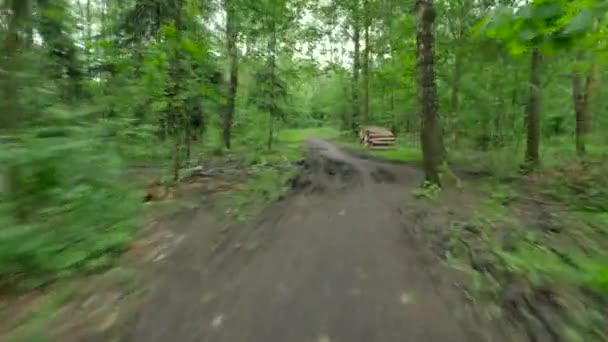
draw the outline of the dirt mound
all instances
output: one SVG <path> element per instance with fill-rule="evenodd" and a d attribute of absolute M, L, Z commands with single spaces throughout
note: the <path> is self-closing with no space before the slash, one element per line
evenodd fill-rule
<path fill-rule="evenodd" d="M 423 180 L 424 176 L 419 166 L 411 163 L 393 162 L 381 159 L 363 151 L 359 151 L 343 148 L 339 148 L 324 141 L 314 139 L 309 141 L 306 157 L 299 163 L 301 170 L 290 182 L 291 188 L 297 192 L 320 193 L 336 193 L 351 190 L 366 183 L 381 184 L 398 184 L 410 187 L 419 185 Z"/>
<path fill-rule="evenodd" d="M 291 188 L 299 192 L 318 193 L 322 193 L 340 191 L 345 191 L 361 182 L 361 173 L 353 164 L 343 159 L 338 159 L 324 148 L 314 146 L 308 149 L 304 160 L 300 162 L 301 170 L 291 181 Z"/>

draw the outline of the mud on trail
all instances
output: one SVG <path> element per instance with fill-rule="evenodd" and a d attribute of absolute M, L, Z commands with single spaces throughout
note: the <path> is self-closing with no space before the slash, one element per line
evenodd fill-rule
<path fill-rule="evenodd" d="M 418 239 L 416 232 L 433 224 L 432 212 L 410 195 L 424 176 L 416 166 L 392 164 L 357 156 L 324 140 L 308 140 L 308 153 L 299 176 L 293 179 L 290 193 L 263 211 L 251 227 L 223 227 L 202 210 L 180 232 L 184 237 L 175 252 L 164 260 L 154 274 L 154 287 L 124 340 L 140 342 L 171 341 L 248 342 L 308 342 L 499 341 L 521 340 L 513 332 L 498 328 L 497 322 L 487 322 L 474 312 L 463 297 L 458 277 L 438 260 L 428 246 Z"/>

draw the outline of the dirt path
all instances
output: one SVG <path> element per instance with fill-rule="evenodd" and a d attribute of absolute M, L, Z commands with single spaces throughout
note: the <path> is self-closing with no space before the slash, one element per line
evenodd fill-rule
<path fill-rule="evenodd" d="M 342 342 L 477 341 L 495 340 L 492 333 L 466 312 L 464 303 L 447 270 L 417 243 L 397 209 L 403 206 L 412 188 L 420 182 L 422 175 L 416 167 L 402 165 L 391 165 L 357 157 L 321 140 L 310 140 L 305 172 L 294 183 L 294 193 L 267 209 L 261 216 L 254 229 L 237 231 L 220 229 L 210 231 L 202 225 L 214 226 L 208 217 L 197 218 L 199 225 L 185 231 L 181 247 L 169 257 L 159 272 L 162 276 L 127 340 L 139 342 L 175 341 L 242 342 Z"/>

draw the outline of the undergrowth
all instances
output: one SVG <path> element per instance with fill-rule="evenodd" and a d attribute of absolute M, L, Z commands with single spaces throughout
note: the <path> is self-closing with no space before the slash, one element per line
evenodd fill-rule
<path fill-rule="evenodd" d="M 249 141 L 249 147 L 246 142 L 241 141 L 239 145 L 244 146 L 237 153 L 244 157 L 250 169 L 251 175 L 241 187 L 226 194 L 219 204 L 223 211 L 231 217 L 243 222 L 252 218 L 256 211 L 269 203 L 278 199 L 288 191 L 289 187 L 288 181 L 299 171 L 296 163 L 304 158 L 305 142 L 308 138 L 336 139 L 344 133 L 330 127 L 313 127 L 315 128 L 288 129 L 279 132 L 276 145 L 270 152 L 264 148 L 250 148 L 256 144 Z"/>
<path fill-rule="evenodd" d="M 446 256 L 452 265 L 468 273 L 472 280 L 471 290 L 475 298 L 485 301 L 490 312 L 494 314 L 522 314 L 534 327 L 554 320 L 551 316 L 559 317 L 558 326 L 542 328 L 574 341 L 603 341 L 608 339 L 605 322 L 608 317 L 605 307 L 608 302 L 608 175 L 606 162 L 587 160 L 573 160 L 558 167 L 540 171 L 512 184 L 496 181 L 486 184 L 484 191 L 486 200 L 471 219 L 465 222 L 454 222 L 449 230 L 446 245 Z M 538 309 L 531 311 L 529 304 Z"/>
<path fill-rule="evenodd" d="M 60 134 L 43 134 L 40 130 L 11 136 L 12 144 L 0 144 L 0 173 L 4 186 L 0 192 L 0 288 L 12 290 L 30 289 L 44 285 L 54 280 L 82 273 L 87 273 L 109 267 L 118 255 L 128 244 L 136 232 L 140 201 L 136 193 L 124 176 L 125 166 L 120 155 L 117 140 L 108 137 L 115 128 L 105 125 L 83 126 L 59 126 Z"/>
<path fill-rule="evenodd" d="M 421 186 L 417 187 L 413 190 L 413 195 L 418 198 L 420 198 L 435 199 L 441 192 L 441 187 L 440 187 L 436 184 L 425 181 Z"/>

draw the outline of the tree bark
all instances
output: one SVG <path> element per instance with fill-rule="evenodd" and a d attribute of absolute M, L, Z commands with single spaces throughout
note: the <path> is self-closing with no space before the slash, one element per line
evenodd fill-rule
<path fill-rule="evenodd" d="M 359 125 L 360 115 L 359 90 L 360 48 L 360 34 L 359 11 L 359 4 L 358 0 L 354 0 L 352 9 L 354 53 L 353 54 L 353 64 L 352 87 L 353 109 L 351 124 L 352 131 L 357 131 Z"/>
<path fill-rule="evenodd" d="M 577 154 L 581 155 L 585 154 L 585 140 L 586 130 L 585 126 L 587 121 L 586 117 L 585 104 L 584 94 L 581 85 L 581 76 L 576 70 L 572 75 L 572 91 L 575 115 L 576 148 Z"/>
<path fill-rule="evenodd" d="M 430 183 L 440 185 L 439 169 L 444 160 L 444 153 L 440 120 L 438 113 L 438 102 L 434 71 L 434 47 L 433 24 L 436 16 L 433 4 L 433 0 L 417 0 L 416 5 L 417 14 L 416 19 L 417 64 L 418 72 L 418 82 L 421 110 L 421 140 L 423 156 L 423 163 L 426 179 Z"/>
<path fill-rule="evenodd" d="M 529 89 L 529 97 L 526 112 L 527 135 L 526 144 L 525 162 L 528 168 L 534 168 L 538 166 L 540 162 L 539 148 L 540 146 L 540 123 L 542 92 L 541 86 L 542 63 L 542 54 L 538 48 L 533 48 L 530 61 L 531 63 Z"/>
<path fill-rule="evenodd" d="M 371 23 L 368 5 L 368 0 L 364 0 L 364 8 L 365 22 L 364 39 L 365 45 L 363 67 L 363 79 L 362 112 L 362 118 L 361 120 L 363 124 L 367 124 L 369 120 L 369 95 L 370 59 L 370 52 L 371 54 L 369 32 Z"/>
<path fill-rule="evenodd" d="M 20 51 L 25 46 L 29 46 L 32 35 L 31 15 L 32 9 L 32 5 L 31 0 L 22 0 L 5 2 L 0 9 L 6 10 L 8 14 L 6 30 L 2 34 L 2 40 L 0 62 L 0 68 L 5 70 L 0 76 L 0 81 L 2 84 L 2 96 L 0 99 L 0 127 L 11 127 L 19 123 L 19 116 L 22 115 L 19 104 L 18 82 L 19 82 L 17 75 L 20 68 Z M 25 42 L 21 37 L 26 36 Z"/>
<path fill-rule="evenodd" d="M 270 107 L 269 114 L 268 136 L 267 139 L 267 149 L 272 150 L 274 131 L 274 122 L 276 115 L 275 91 L 276 79 L 276 65 L 277 43 L 277 30 L 275 20 L 277 19 L 273 17 L 270 24 L 271 34 L 271 38 L 269 41 L 269 62 L 268 60 L 270 71 L 270 97 L 273 102 Z"/>
<path fill-rule="evenodd" d="M 231 131 L 236 101 L 236 97 L 238 84 L 238 66 L 236 42 L 237 38 L 236 22 L 234 17 L 235 11 L 233 0 L 224 0 L 224 4 L 226 13 L 226 30 L 227 50 L 230 68 L 229 75 L 227 102 L 224 115 L 223 130 L 223 138 L 224 144 L 227 149 L 231 149 Z"/>
<path fill-rule="evenodd" d="M 462 71 L 462 53 L 460 47 L 456 47 L 455 56 L 454 67 L 452 77 L 452 81 L 450 99 L 450 122 L 449 124 L 453 142 L 457 145 L 458 137 L 458 119 L 460 108 L 460 83 Z"/>
<path fill-rule="evenodd" d="M 586 81 L 585 88 L 585 106 L 586 114 L 585 133 L 588 135 L 593 133 L 594 127 L 593 123 L 595 118 L 597 117 L 597 113 L 595 113 L 597 103 L 597 98 L 599 94 L 599 90 L 600 74 L 599 64 L 596 58 L 594 58 L 590 67 Z"/>
<path fill-rule="evenodd" d="M 593 129 L 592 120 L 592 114 L 599 89 L 599 66 L 595 59 L 591 65 L 585 81 L 585 85 L 583 89 L 582 82 L 583 80 L 579 72 L 575 71 L 572 75 L 572 83 L 573 99 L 575 115 L 576 147 L 577 154 L 581 156 L 586 153 L 586 142 L 588 135 L 592 133 Z"/>
<path fill-rule="evenodd" d="M 86 5 L 86 14 L 85 12 L 86 20 L 86 24 L 87 28 L 86 29 L 87 41 L 85 44 L 85 49 L 87 65 L 86 70 L 88 76 L 91 77 L 90 73 L 92 68 L 92 52 L 90 47 L 92 43 L 92 23 L 91 4 L 91 0 L 87 0 Z"/>
<path fill-rule="evenodd" d="M 59 80 L 67 76 L 70 81 L 69 85 L 63 90 L 63 96 L 66 100 L 75 101 L 81 97 L 82 93 L 82 85 L 83 73 L 81 69 L 82 65 L 79 56 L 79 51 L 64 21 L 69 15 L 70 9 L 65 3 L 48 0 L 38 0 L 37 3 L 40 16 L 37 29 L 48 48 L 51 58 L 55 61 L 57 65 L 54 71 L 54 77 Z"/>
<path fill-rule="evenodd" d="M 181 84 L 182 69 L 181 64 L 181 52 L 179 48 L 176 48 L 171 63 L 171 69 L 172 89 L 170 93 L 170 110 L 169 114 L 173 121 L 169 120 L 169 124 L 172 130 L 174 140 L 173 163 L 173 178 L 176 182 L 179 180 L 180 170 L 182 164 L 181 151 L 183 131 L 185 129 L 184 106 L 183 102 L 178 99 L 182 89 Z M 175 19 L 175 23 L 177 46 L 180 46 L 181 41 L 182 21 L 182 10 L 183 0 L 177 0 L 177 9 Z"/>

